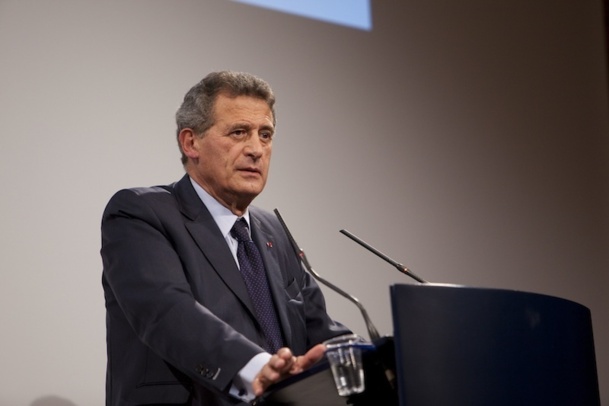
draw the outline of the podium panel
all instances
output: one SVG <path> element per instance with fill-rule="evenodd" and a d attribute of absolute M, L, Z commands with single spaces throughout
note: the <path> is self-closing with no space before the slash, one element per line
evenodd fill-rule
<path fill-rule="evenodd" d="M 546 295 L 507 290 L 475 288 L 450 285 L 427 284 L 423 285 L 395 285 L 391 287 L 397 378 L 400 406 L 468 405 L 600 405 L 591 318 L 588 308 L 574 302 Z"/>

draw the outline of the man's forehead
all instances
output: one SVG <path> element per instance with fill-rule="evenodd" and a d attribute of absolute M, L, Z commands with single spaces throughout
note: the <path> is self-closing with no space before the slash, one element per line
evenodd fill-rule
<path fill-rule="evenodd" d="M 232 121 L 239 121 L 237 120 L 250 121 L 253 117 L 257 119 L 263 117 L 272 124 L 274 120 L 273 112 L 267 102 L 263 99 L 246 95 L 240 96 L 231 96 L 220 94 L 216 99 L 213 108 L 213 114 L 215 121 L 223 121 L 229 119 Z"/>

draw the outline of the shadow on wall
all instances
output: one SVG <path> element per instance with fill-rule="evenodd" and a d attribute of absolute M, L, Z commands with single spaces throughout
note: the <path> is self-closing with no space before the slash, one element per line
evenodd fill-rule
<path fill-rule="evenodd" d="M 69 400 L 56 396 L 45 396 L 37 399 L 32 402 L 30 406 L 77 406 L 76 404 Z"/>

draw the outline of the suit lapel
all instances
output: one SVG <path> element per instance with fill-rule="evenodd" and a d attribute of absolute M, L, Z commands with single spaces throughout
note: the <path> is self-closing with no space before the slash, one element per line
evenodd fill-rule
<path fill-rule="evenodd" d="M 175 186 L 176 198 L 180 206 L 181 211 L 185 217 L 185 226 L 199 248 L 212 266 L 214 270 L 224 282 L 228 288 L 234 293 L 249 311 L 255 320 L 255 312 L 242 277 L 226 242 L 213 218 L 194 190 L 189 178 L 186 174 Z"/>

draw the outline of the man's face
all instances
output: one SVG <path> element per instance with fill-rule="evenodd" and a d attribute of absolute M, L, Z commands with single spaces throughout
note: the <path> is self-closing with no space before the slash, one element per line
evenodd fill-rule
<path fill-rule="evenodd" d="M 211 195 L 239 216 L 263 189 L 267 180 L 272 148 L 272 138 L 274 133 L 273 116 L 270 108 L 264 100 L 247 96 L 231 97 L 221 94 L 216 99 L 213 112 L 215 124 L 207 130 L 202 137 L 194 136 L 192 140 L 194 153 L 187 169 L 191 177 Z"/>

